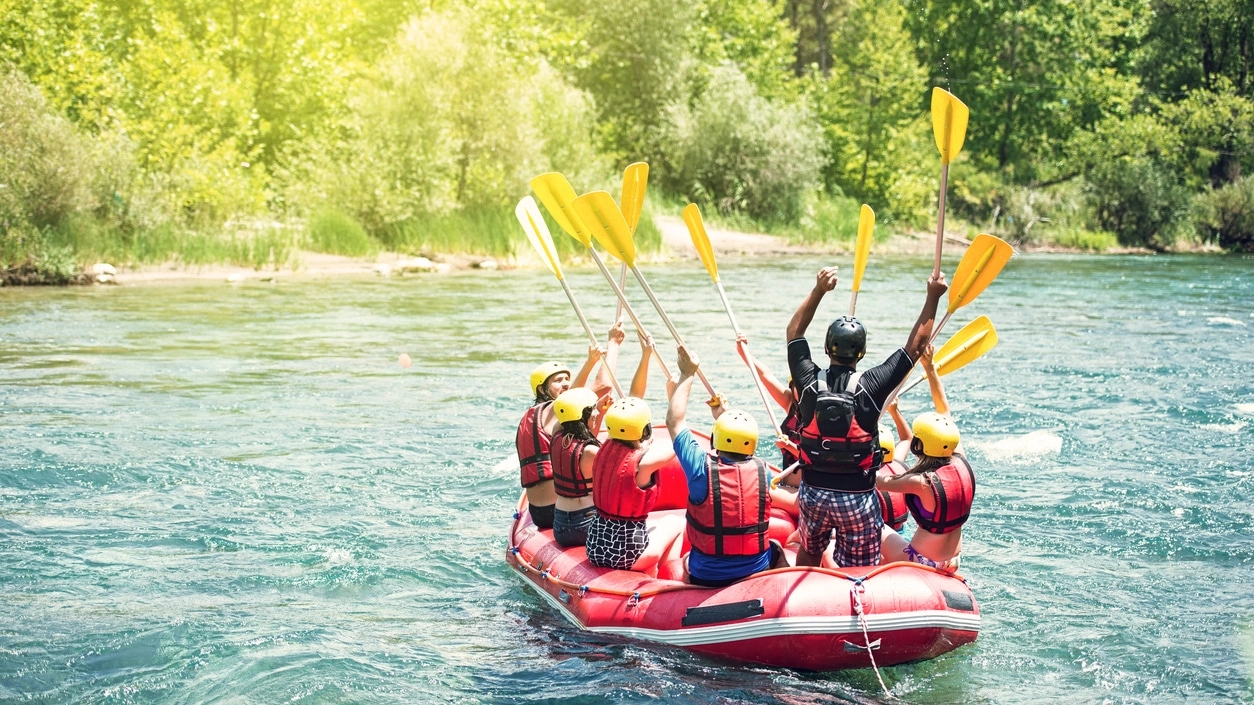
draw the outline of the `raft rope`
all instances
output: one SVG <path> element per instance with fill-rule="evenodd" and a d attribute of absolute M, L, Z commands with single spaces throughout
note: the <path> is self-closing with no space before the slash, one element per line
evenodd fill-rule
<path fill-rule="evenodd" d="M 862 598 L 865 588 L 863 583 L 864 579 L 856 579 L 851 590 L 854 601 L 854 607 L 860 623 L 864 637 L 864 641 L 871 664 L 883 691 L 888 699 L 897 699 L 887 687 L 875 661 L 873 653 L 874 649 L 869 637 L 868 627 L 865 616 Z"/>

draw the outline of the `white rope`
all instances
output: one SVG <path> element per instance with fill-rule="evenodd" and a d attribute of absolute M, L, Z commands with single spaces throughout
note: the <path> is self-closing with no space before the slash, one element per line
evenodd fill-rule
<path fill-rule="evenodd" d="M 890 692 L 885 683 L 875 661 L 873 653 L 873 646 L 870 641 L 867 623 L 865 619 L 864 610 L 861 597 L 864 590 L 862 583 L 860 581 L 855 583 L 853 593 L 855 604 L 855 608 L 864 636 L 864 641 L 871 664 L 883 691 L 888 698 L 896 700 L 897 698 Z"/>

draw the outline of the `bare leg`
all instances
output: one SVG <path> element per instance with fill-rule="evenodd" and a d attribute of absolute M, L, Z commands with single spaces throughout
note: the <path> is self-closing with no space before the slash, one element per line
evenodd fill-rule
<path fill-rule="evenodd" d="M 906 547 L 908 543 L 904 537 L 887 525 L 882 530 L 881 554 L 882 558 L 881 563 L 888 563 L 898 561 L 908 561 L 909 559 L 905 552 Z"/>
<path fill-rule="evenodd" d="M 656 518 L 656 523 L 651 519 L 648 529 L 649 540 L 645 551 L 633 565 L 631 569 L 644 572 L 651 577 L 657 577 L 659 561 L 673 552 L 678 552 L 682 547 L 682 536 L 686 523 L 684 519 L 674 514 Z"/>

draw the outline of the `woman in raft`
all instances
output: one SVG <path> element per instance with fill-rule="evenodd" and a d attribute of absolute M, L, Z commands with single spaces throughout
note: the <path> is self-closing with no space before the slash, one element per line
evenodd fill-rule
<path fill-rule="evenodd" d="M 961 449 L 958 429 L 948 415 L 949 409 L 939 378 L 932 365 L 929 349 L 922 358 L 937 410 L 917 416 L 911 427 L 910 449 L 920 460 L 903 475 L 891 477 L 882 474 L 877 477 L 876 488 L 886 492 L 905 494 L 907 508 L 919 526 L 909 542 L 887 525 L 882 534 L 881 562 L 908 561 L 950 572 L 958 570 L 961 547 L 961 529 L 969 516 L 975 491 L 975 476 Z"/>
<path fill-rule="evenodd" d="M 798 516 L 797 495 L 802 475 L 800 465 L 806 461 L 799 449 L 800 425 L 797 413 L 799 393 L 790 379 L 786 385 L 782 383 L 758 360 L 750 357 L 747 350 L 748 338 L 742 334 L 736 339 L 737 351 L 746 365 L 752 365 L 769 396 L 786 412 L 784 420 L 780 424 L 776 444 L 781 453 L 781 470 L 793 469 L 777 483 L 772 483 L 771 496 L 775 506 L 782 508 L 794 517 Z"/>
<path fill-rule="evenodd" d="M 554 540 L 563 547 L 581 546 L 586 544 L 588 529 L 596 512 L 593 499 L 594 461 L 601 444 L 597 438 L 601 425 L 601 417 L 611 401 L 608 396 L 598 398 L 596 393 L 586 388 L 573 388 L 559 395 L 552 406 L 561 427 L 553 436 L 550 448 L 554 487 L 556 498 L 553 526 Z M 642 351 L 641 360 L 632 381 L 631 396 L 641 398 L 646 391 L 651 345 L 647 338 L 641 338 Z"/>
<path fill-rule="evenodd" d="M 558 362 L 549 362 L 539 365 L 530 374 L 531 392 L 535 395 L 534 400 L 521 419 L 516 434 L 516 449 L 519 461 L 521 485 L 526 491 L 530 516 L 537 529 L 552 528 L 557 495 L 554 488 L 550 450 L 552 437 L 559 427 L 559 422 L 552 408 L 554 400 L 564 392 L 573 387 L 583 387 L 599 361 L 603 359 L 612 364 L 616 357 L 618 347 L 624 338 L 621 324 L 616 324 L 610 331 L 608 352 L 590 345 L 586 362 L 572 381 L 570 368 Z M 594 389 L 608 390 L 610 386 L 602 366 L 594 383 Z"/>
<path fill-rule="evenodd" d="M 588 530 L 586 546 L 589 563 L 596 566 L 624 570 L 638 570 L 656 578 L 659 563 L 678 558 L 682 543 L 679 538 L 684 528 L 684 519 L 669 515 L 650 527 L 645 523 L 658 498 L 657 471 L 675 456 L 669 443 L 651 447 L 651 415 L 648 405 L 641 399 L 629 397 L 613 403 L 603 417 L 609 440 L 597 452 L 593 465 L 593 498 L 596 511 Z"/>

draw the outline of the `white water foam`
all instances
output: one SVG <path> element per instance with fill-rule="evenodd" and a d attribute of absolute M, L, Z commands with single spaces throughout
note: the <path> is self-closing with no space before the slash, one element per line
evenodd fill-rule
<path fill-rule="evenodd" d="M 1043 456 L 1057 454 L 1061 451 L 1062 443 L 1061 437 L 1051 430 L 1038 430 L 1019 436 L 1013 436 L 992 442 L 975 444 L 990 461 L 1011 461 L 1032 459 Z"/>
<path fill-rule="evenodd" d="M 1235 408 L 1238 413 L 1254 416 L 1254 403 L 1240 403 L 1235 405 Z"/>
<path fill-rule="evenodd" d="M 505 457 L 493 466 L 490 472 L 491 477 L 505 476 L 511 474 L 516 474 L 519 470 L 518 458 L 515 455 Z"/>
<path fill-rule="evenodd" d="M 1206 322 L 1215 325 L 1223 325 L 1245 327 L 1246 323 L 1242 321 L 1227 317 L 1209 317 Z"/>

